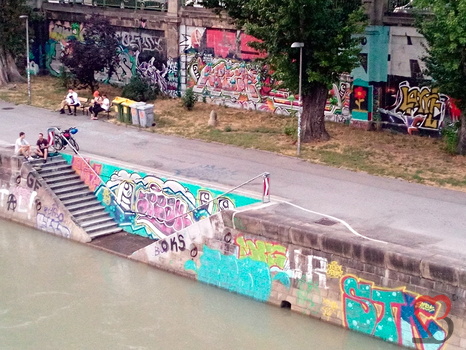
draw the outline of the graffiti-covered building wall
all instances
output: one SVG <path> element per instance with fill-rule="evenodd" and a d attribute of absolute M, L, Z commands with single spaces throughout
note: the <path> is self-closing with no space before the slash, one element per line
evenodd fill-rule
<path fill-rule="evenodd" d="M 119 42 L 118 70 L 110 75 L 106 72 L 98 72 L 98 80 L 109 83 L 126 84 L 133 75 L 138 74 L 145 77 L 164 94 L 173 97 L 180 96 L 186 88 L 191 88 L 204 101 L 225 106 L 270 112 L 288 115 L 298 110 L 298 97 L 285 90 L 273 89 L 274 83 L 266 73 L 268 68 L 255 60 L 265 56 L 252 48 L 247 43 L 258 40 L 231 26 L 229 22 L 200 7 L 176 5 L 178 1 L 169 2 L 168 12 L 154 13 L 124 9 L 118 11 L 100 8 L 98 12 L 108 17 L 116 29 Z M 361 50 L 360 65 L 351 72 L 345 74 L 330 88 L 324 116 L 330 121 L 346 123 L 369 129 L 373 122 L 381 122 L 384 127 L 411 134 L 421 134 L 438 135 L 443 125 L 458 118 L 459 114 L 454 102 L 447 96 L 429 87 L 429 78 L 423 74 L 424 39 L 411 24 L 397 25 L 385 25 L 381 19 L 368 26 L 360 38 Z M 47 19 L 49 39 L 46 46 L 46 66 L 50 74 L 60 74 L 60 57 L 70 38 L 82 39 L 82 34 L 85 29 L 85 16 L 93 15 L 95 11 L 92 7 L 84 6 L 77 8 L 48 4 Z"/>

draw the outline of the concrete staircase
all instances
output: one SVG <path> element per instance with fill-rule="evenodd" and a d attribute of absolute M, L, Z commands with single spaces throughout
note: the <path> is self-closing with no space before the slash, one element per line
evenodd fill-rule
<path fill-rule="evenodd" d="M 30 162 L 40 176 L 48 185 L 69 211 L 76 221 L 89 235 L 92 239 L 102 236 L 122 232 L 121 228 L 117 225 L 104 209 L 103 205 L 97 200 L 94 194 L 75 172 L 72 168 L 61 156 L 57 156 L 49 157 L 47 163 L 43 163 L 43 159 L 37 159 Z"/>

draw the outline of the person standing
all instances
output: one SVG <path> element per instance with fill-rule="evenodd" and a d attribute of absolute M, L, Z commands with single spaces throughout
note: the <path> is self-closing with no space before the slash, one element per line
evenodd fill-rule
<path fill-rule="evenodd" d="M 74 115 L 71 111 L 71 106 L 75 107 L 74 108 L 74 114 L 76 117 L 76 107 L 81 105 L 78 96 L 78 94 L 71 88 L 69 88 L 68 93 L 65 97 L 61 104 L 60 114 L 65 114 L 65 107 L 68 107 L 69 115 Z"/>
<path fill-rule="evenodd" d="M 48 141 L 45 139 L 44 138 L 42 133 L 39 133 L 39 137 L 36 143 L 37 147 L 36 153 L 44 159 L 44 163 L 48 162 L 47 161 L 48 151 Z"/>
<path fill-rule="evenodd" d="M 30 150 L 30 146 L 29 142 L 25 139 L 25 135 L 24 131 L 19 133 L 19 138 L 16 140 L 15 145 L 15 149 L 14 153 L 18 156 L 23 155 L 28 160 L 34 160 L 31 156 Z"/>

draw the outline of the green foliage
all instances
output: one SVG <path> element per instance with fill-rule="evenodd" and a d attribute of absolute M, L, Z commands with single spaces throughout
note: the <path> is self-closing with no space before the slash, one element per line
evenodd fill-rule
<path fill-rule="evenodd" d="M 78 88 L 90 88 L 91 92 L 98 88 L 98 84 L 95 78 L 95 72 L 107 70 L 109 78 L 116 69 L 118 56 L 118 42 L 116 36 L 115 29 L 110 23 L 108 19 L 98 15 L 94 15 L 85 23 L 85 27 L 82 42 L 75 38 L 68 42 L 68 46 L 64 53 L 61 61 L 75 78 L 79 84 Z"/>
<path fill-rule="evenodd" d="M 292 42 L 303 42 L 303 68 L 302 91 L 303 95 L 309 93 L 315 84 L 323 84 L 328 85 L 337 79 L 342 72 L 349 72 L 359 64 L 358 55 L 360 51 L 359 38 L 354 35 L 363 32 L 366 23 L 360 0 L 266 0 L 262 1 L 252 0 L 203 0 L 203 6 L 219 10 L 223 9 L 233 19 L 239 28 L 244 28 L 247 33 L 261 41 L 248 44 L 269 55 L 264 61 L 271 66 L 275 80 L 283 82 L 285 87 L 294 92 L 298 92 L 299 61 L 300 49 L 291 47 Z"/>
<path fill-rule="evenodd" d="M 19 54 L 23 55 L 26 49 L 25 19 L 18 18 L 21 15 L 31 15 L 31 9 L 26 4 L 26 0 L 8 0 L 10 1 L 0 0 L 0 49 L 9 51 L 13 56 L 17 56 Z M 34 37 L 31 31 L 29 34 L 30 38 Z M 28 21 L 32 21 L 30 17 Z"/>
<path fill-rule="evenodd" d="M 459 135 L 460 123 L 458 122 L 456 123 L 452 123 L 448 125 L 442 129 L 442 136 L 444 143 L 445 149 L 448 153 L 452 154 L 456 154 L 457 152 L 458 145 L 459 139 Z"/>
<path fill-rule="evenodd" d="M 136 75 L 131 78 L 129 83 L 123 88 L 122 95 L 124 97 L 132 100 L 145 102 L 151 100 L 155 100 L 158 94 L 158 89 L 150 85 L 148 81 L 137 75 Z"/>
<path fill-rule="evenodd" d="M 60 87 L 67 89 L 72 86 L 73 86 L 74 80 L 73 75 L 68 72 L 64 66 L 61 66 L 60 69 L 60 73 L 57 80 L 58 84 L 56 84 Z"/>
<path fill-rule="evenodd" d="M 197 97 L 194 93 L 194 92 L 192 88 L 187 88 L 182 98 L 182 105 L 188 110 L 192 110 L 194 106 L 197 101 Z"/>
<path fill-rule="evenodd" d="M 466 28 L 464 20 L 466 17 L 466 0 L 415 0 L 414 5 L 417 13 L 416 26 L 421 34 L 424 36 L 428 44 L 426 48 L 427 54 L 423 59 L 426 64 L 427 74 L 432 77 L 434 86 L 438 87 L 441 92 L 454 99 L 456 104 L 462 112 L 461 119 L 462 123 L 466 123 L 465 111 L 466 109 L 466 89 L 464 89 L 464 83 L 466 80 Z M 466 135 L 460 132 L 458 152 L 462 154 L 466 154 Z M 449 137 L 449 143 L 452 147 L 453 137 Z"/>

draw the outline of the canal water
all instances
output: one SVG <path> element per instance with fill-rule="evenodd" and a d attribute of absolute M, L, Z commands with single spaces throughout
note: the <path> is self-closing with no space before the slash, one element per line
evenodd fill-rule
<path fill-rule="evenodd" d="M 271 349 L 354 350 L 368 349 L 394 350 L 399 348 L 385 342 L 340 328 L 290 311 L 254 301 L 245 297 L 167 273 L 146 265 L 123 258 L 71 241 L 0 219 L 0 349 L 5 350 L 56 350 L 117 350 L 121 349 L 136 350 L 154 349 L 175 350 L 214 350 Z"/>

